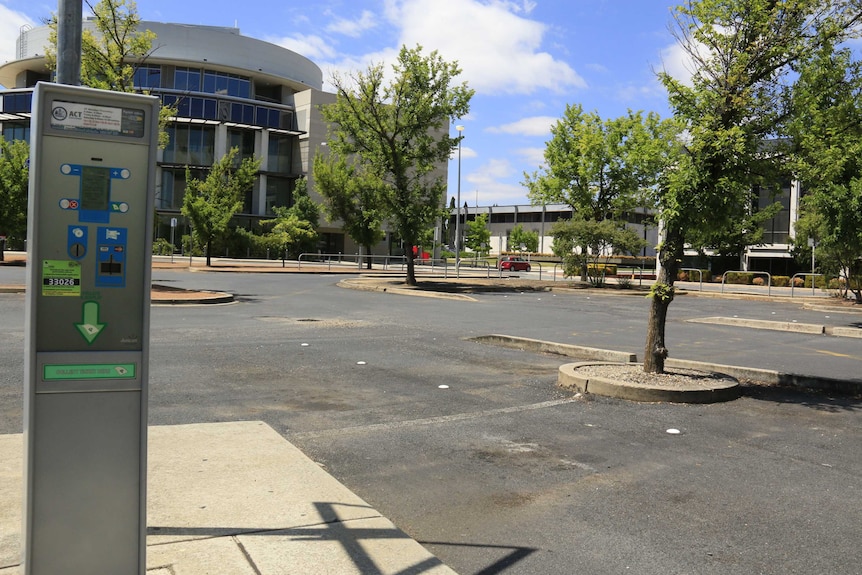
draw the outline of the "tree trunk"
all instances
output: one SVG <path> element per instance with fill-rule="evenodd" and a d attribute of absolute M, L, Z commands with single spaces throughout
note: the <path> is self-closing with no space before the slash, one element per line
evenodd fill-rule
<path fill-rule="evenodd" d="M 212 240 L 211 238 L 207 240 L 206 247 L 206 265 L 207 267 L 211 267 L 211 256 Z"/>
<path fill-rule="evenodd" d="M 683 252 L 682 233 L 679 229 L 665 228 L 665 237 L 658 255 L 662 264 L 660 273 L 651 290 L 651 301 L 643 365 L 644 371 L 648 373 L 664 373 L 665 358 L 669 357 L 665 339 L 665 329 L 668 309 L 674 297 L 674 285 L 681 263 Z"/>
<path fill-rule="evenodd" d="M 406 254 L 407 258 L 407 276 L 406 281 L 407 285 L 412 286 L 416 286 L 417 284 L 415 273 L 415 265 L 413 252 L 412 248 L 407 250 Z"/>
<path fill-rule="evenodd" d="M 366 255 L 366 269 L 370 270 L 373 268 L 372 263 L 371 250 L 371 246 L 369 245 L 364 246 L 364 247 Z"/>
<path fill-rule="evenodd" d="M 650 373 L 664 373 L 664 365 L 668 352 L 665 341 L 665 328 L 668 308 L 672 300 L 672 295 L 668 298 L 653 294 L 651 301 L 645 350 L 644 355 L 644 371 Z"/>

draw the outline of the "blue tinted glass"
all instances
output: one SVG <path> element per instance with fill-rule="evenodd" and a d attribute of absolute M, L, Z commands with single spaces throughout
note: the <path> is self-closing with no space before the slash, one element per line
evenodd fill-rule
<path fill-rule="evenodd" d="M 243 123 L 250 124 L 254 124 L 254 106 L 250 105 L 243 105 Z"/>
<path fill-rule="evenodd" d="M 208 119 L 217 119 L 217 105 L 216 100 L 212 99 L 204 99 L 203 118 Z"/>
<path fill-rule="evenodd" d="M 236 103 L 231 103 L 231 109 L 230 120 L 238 123 L 242 123 L 243 108 L 242 104 Z"/>
<path fill-rule="evenodd" d="M 239 96 L 245 98 L 250 98 L 250 81 L 242 79 L 244 80 L 240 80 Z"/>
<path fill-rule="evenodd" d="M 201 81 L 200 76 L 200 69 L 189 68 L 187 72 L 187 90 L 191 91 L 200 92 L 200 85 Z"/>
<path fill-rule="evenodd" d="M 207 93 L 216 93 L 216 78 L 213 72 L 204 72 L 204 82 L 203 91 Z"/>
<path fill-rule="evenodd" d="M 234 96 L 239 96 L 240 89 L 239 88 L 239 82 L 240 82 L 238 78 L 228 78 L 228 94 Z"/>
<path fill-rule="evenodd" d="M 187 80 L 187 74 L 183 68 L 177 68 L 175 72 L 174 79 L 174 89 L 182 90 L 186 90 Z"/>
<path fill-rule="evenodd" d="M 190 103 L 189 98 L 183 97 L 178 100 L 177 105 L 178 111 L 177 115 L 184 117 L 190 117 Z"/>
<path fill-rule="evenodd" d="M 17 93 L 3 96 L 3 110 L 6 112 L 13 113 L 30 112 L 32 101 L 32 93 Z"/>
<path fill-rule="evenodd" d="M 156 66 L 140 66 L 135 72 L 133 82 L 136 87 L 147 88 L 156 88 L 160 87 L 160 79 L 161 69 Z"/>
<path fill-rule="evenodd" d="M 228 77 L 221 75 L 216 76 L 216 93 L 223 94 L 228 94 Z"/>
<path fill-rule="evenodd" d="M 191 98 L 190 113 L 192 118 L 203 118 L 203 104 L 204 102 L 202 98 Z"/>

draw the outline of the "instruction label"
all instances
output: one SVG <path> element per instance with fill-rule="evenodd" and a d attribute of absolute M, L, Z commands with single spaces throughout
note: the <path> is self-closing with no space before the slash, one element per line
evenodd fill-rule
<path fill-rule="evenodd" d="M 136 376 L 136 364 L 132 363 L 123 363 L 121 364 L 99 364 L 65 365 L 49 364 L 44 366 L 43 371 L 43 381 L 106 379 L 134 379 Z"/>
<path fill-rule="evenodd" d="M 42 269 L 42 296 L 52 297 L 56 296 L 65 297 L 80 297 L 81 293 L 81 266 L 79 262 L 67 260 L 43 260 Z"/>

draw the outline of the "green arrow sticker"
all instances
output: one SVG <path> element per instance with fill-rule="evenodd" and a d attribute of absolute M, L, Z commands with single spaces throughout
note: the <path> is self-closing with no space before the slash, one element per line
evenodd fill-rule
<path fill-rule="evenodd" d="M 102 331 L 107 324 L 99 324 L 99 302 L 88 301 L 83 304 L 82 311 L 82 323 L 74 324 L 88 343 L 92 344 Z"/>

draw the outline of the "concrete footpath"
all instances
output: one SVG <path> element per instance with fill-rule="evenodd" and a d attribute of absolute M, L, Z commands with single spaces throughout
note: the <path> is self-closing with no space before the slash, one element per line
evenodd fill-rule
<path fill-rule="evenodd" d="M 147 573 L 153 575 L 353 575 L 452 575 L 453 571 L 261 421 L 149 427 L 147 526 Z M 0 435 L 0 575 L 22 574 L 21 561 L 23 435 Z"/>

